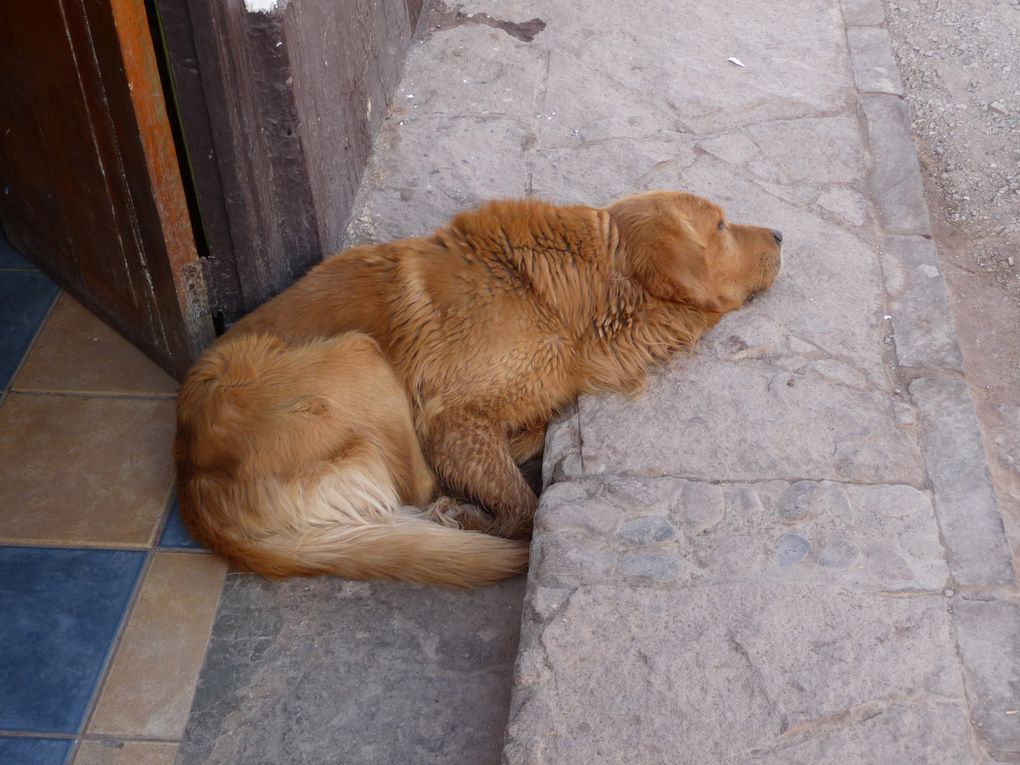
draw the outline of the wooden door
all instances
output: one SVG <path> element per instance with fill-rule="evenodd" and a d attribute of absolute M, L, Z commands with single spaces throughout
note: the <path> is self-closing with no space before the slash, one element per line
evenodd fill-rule
<path fill-rule="evenodd" d="M 179 378 L 213 335 L 205 283 L 196 248 L 144 2 L 140 0 L 27 0 L 0 3 L 0 194 L 0 216 L 10 242 L 81 301 Z"/>

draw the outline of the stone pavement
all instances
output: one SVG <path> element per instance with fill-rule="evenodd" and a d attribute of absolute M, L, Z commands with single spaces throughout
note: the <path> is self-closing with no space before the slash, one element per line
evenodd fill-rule
<path fill-rule="evenodd" d="M 495 763 L 499 758 L 510 693 L 508 682 L 518 638 L 523 582 L 518 579 L 467 592 L 403 584 L 352 581 L 329 577 L 271 582 L 253 575 L 229 573 L 187 727 L 176 761 L 177 765 L 423 765 L 427 763 Z"/>
<path fill-rule="evenodd" d="M 539 509 L 503 761 L 509 765 L 592 763 L 988 763 L 1020 761 L 1020 609 L 1014 569 L 967 388 L 929 224 L 907 111 L 879 0 L 794 0 L 785 4 L 648 0 L 637 3 L 467 0 L 456 7 L 436 3 L 424 38 L 412 49 L 394 107 L 383 126 L 349 230 L 352 243 L 428 232 L 456 211 L 491 197 L 537 194 L 555 201 L 597 204 L 649 187 L 691 190 L 720 202 L 733 220 L 780 228 L 785 234 L 785 268 L 774 288 L 712 329 L 696 352 L 655 373 L 641 398 L 584 398 L 550 429 L 545 463 L 547 488 Z"/>

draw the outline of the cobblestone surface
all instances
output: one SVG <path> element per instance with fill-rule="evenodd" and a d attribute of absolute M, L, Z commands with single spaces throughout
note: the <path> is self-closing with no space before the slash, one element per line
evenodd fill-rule
<path fill-rule="evenodd" d="M 503 761 L 509 765 L 570 762 L 941 763 L 1007 762 L 1017 760 L 1017 595 L 1009 548 L 989 478 L 938 263 L 901 84 L 878 0 L 796 1 L 781 14 L 764 4 L 675 2 L 538 4 L 519 0 L 499 4 L 500 23 L 448 23 L 495 10 L 481 0 L 465 0 L 413 49 L 397 101 L 384 126 L 349 231 L 351 241 L 423 233 L 465 206 L 492 196 L 538 194 L 556 201 L 598 204 L 647 187 L 684 188 L 722 203 L 731 219 L 778 227 L 786 233 L 783 273 L 774 288 L 714 327 L 697 351 L 654 373 L 643 396 L 585 398 L 558 417 L 547 438 L 543 494 L 536 529 Z M 539 17 L 545 26 L 527 42 L 510 30 Z"/>

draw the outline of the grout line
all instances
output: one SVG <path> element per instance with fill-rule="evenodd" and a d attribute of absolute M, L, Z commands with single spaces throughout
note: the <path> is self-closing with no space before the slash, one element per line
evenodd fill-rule
<path fill-rule="evenodd" d="M 106 544 L 95 542 L 79 542 L 69 541 L 4 539 L 0 537 L 0 547 L 66 550 L 65 549 L 127 552 L 179 552 L 195 554 L 211 554 L 209 550 L 202 548 L 166 546 L 161 546 L 157 543 L 150 545 L 141 544 L 127 545 Z"/>
<path fill-rule="evenodd" d="M 0 536 L 0 547 L 47 549 L 71 549 L 132 552 L 148 552 L 152 547 L 144 544 L 129 544 L 121 545 L 92 542 L 61 541 L 49 540 L 33 540 L 5 539 Z"/>
<path fill-rule="evenodd" d="M 8 391 L 20 396 L 43 397 L 116 399 L 135 400 L 175 400 L 178 393 L 163 393 L 92 391 L 68 390 L 51 390 L 24 388 L 13 386 Z"/>
<path fill-rule="evenodd" d="M 74 734 L 70 734 L 65 732 L 41 732 L 18 730 L 0 730 L 0 737 L 17 738 L 27 738 L 31 739 L 38 738 L 56 739 L 63 740 L 73 740 L 78 737 Z"/>
<path fill-rule="evenodd" d="M 183 740 L 157 737 L 150 737 L 138 735 L 105 734 L 93 733 L 87 733 L 79 737 L 80 741 L 119 741 L 128 742 L 151 743 L 180 744 Z"/>

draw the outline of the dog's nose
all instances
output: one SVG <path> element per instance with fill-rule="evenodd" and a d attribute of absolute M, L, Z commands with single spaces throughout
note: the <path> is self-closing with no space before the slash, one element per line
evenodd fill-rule
<path fill-rule="evenodd" d="M 783 240 L 783 235 L 781 231 L 776 229 L 772 229 L 772 235 L 777 244 L 781 244 Z"/>

